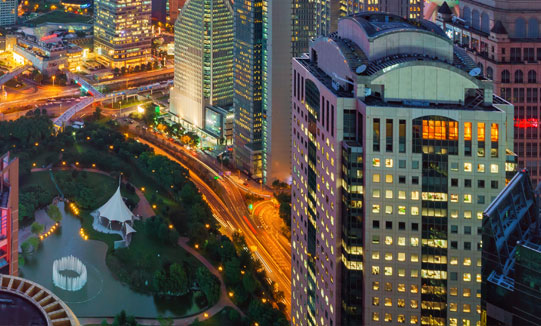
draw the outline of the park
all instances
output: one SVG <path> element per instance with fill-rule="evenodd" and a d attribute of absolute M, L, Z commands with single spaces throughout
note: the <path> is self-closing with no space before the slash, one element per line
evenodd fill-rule
<path fill-rule="evenodd" d="M 161 155 L 155 155 L 149 147 L 131 138 L 112 120 L 87 121 L 84 130 L 67 129 L 55 133 L 49 119 L 38 114 L 9 122 L 0 122 L 0 148 L 15 152 L 21 159 L 20 222 L 21 236 L 21 275 L 52 289 L 83 321 L 112 322 L 112 317 L 123 311 L 128 316 L 153 319 L 170 318 L 176 322 L 183 319 L 210 325 L 248 325 L 257 322 L 261 325 L 286 325 L 287 320 L 274 299 L 272 286 L 267 282 L 264 270 L 248 251 L 242 237 L 237 235 L 231 239 L 220 234 L 219 225 L 212 216 L 210 209 L 188 176 L 188 171 L 178 164 Z M 124 238 L 119 234 L 98 232 L 93 226 L 94 220 L 93 213 L 113 197 L 119 189 L 122 201 L 136 217 L 129 225 L 131 238 L 127 246 L 119 245 Z M 73 255 L 86 266 L 85 273 L 86 283 L 79 291 L 66 291 L 53 284 L 53 265 L 55 260 Z"/>

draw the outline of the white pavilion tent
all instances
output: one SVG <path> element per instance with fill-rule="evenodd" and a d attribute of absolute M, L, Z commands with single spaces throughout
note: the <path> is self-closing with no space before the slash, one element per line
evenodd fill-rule
<path fill-rule="evenodd" d="M 120 185 L 117 190 L 114 194 L 105 204 L 95 211 L 97 217 L 100 224 L 106 227 L 111 230 L 115 230 L 114 229 L 122 231 L 127 230 L 131 231 L 128 233 L 135 232 L 131 226 L 133 226 L 134 215 L 123 201 L 120 190 Z"/>

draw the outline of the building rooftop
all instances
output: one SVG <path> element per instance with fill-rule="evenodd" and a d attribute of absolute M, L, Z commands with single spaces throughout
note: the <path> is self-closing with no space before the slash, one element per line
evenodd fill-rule
<path fill-rule="evenodd" d="M 448 38 L 443 31 L 435 24 L 431 22 L 423 20 L 419 21 L 409 21 L 399 16 L 385 13 L 361 12 L 347 17 L 354 20 L 363 27 L 369 37 L 376 37 L 382 34 L 393 32 L 408 30 L 414 30 L 432 32 L 442 37 Z"/>

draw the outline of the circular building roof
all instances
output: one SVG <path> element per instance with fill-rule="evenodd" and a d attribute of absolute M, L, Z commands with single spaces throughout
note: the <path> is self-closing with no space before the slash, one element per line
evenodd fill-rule
<path fill-rule="evenodd" d="M 76 317 L 66 304 L 48 289 L 34 282 L 22 278 L 9 275 L 0 275 L 0 315 L 8 319 L 2 318 L 0 321 L 0 326 L 7 325 L 65 326 L 81 326 Z"/>

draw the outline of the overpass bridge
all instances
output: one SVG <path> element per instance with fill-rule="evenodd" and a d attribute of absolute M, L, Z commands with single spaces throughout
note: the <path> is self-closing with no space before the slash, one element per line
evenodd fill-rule
<path fill-rule="evenodd" d="M 23 72 L 31 67 L 31 65 L 24 65 L 24 66 L 17 68 L 10 72 L 5 74 L 4 75 L 0 77 L 0 86 L 4 85 L 5 83 L 19 75 Z"/>
<path fill-rule="evenodd" d="M 97 98 L 101 98 L 105 96 L 100 92 L 93 86 L 81 77 L 75 74 L 71 73 L 67 73 L 67 76 L 68 80 L 71 80 L 81 87 L 84 91 Z"/>

